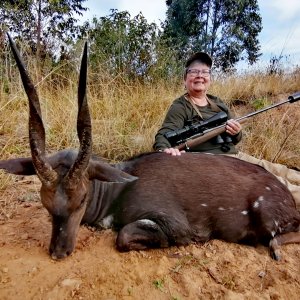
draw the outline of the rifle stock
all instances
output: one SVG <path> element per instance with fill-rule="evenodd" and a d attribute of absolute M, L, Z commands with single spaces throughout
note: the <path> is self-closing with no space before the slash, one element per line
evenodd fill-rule
<path fill-rule="evenodd" d="M 225 132 L 225 128 L 226 124 L 220 126 L 210 129 L 209 129 L 203 132 L 203 134 L 194 138 L 192 138 L 181 144 L 175 147 L 176 148 L 177 148 L 180 150 L 188 149 L 195 146 L 203 143 L 211 139 L 212 138 L 217 136 Z M 244 119 L 238 122 L 241 124 L 243 124 L 248 119 Z"/>
<path fill-rule="evenodd" d="M 175 147 L 180 150 L 188 149 L 195 146 L 203 143 L 218 135 L 223 134 L 221 133 L 225 132 L 226 123 L 224 124 L 207 130 L 203 132 L 200 136 L 195 135 L 197 136 L 192 137 L 183 143 Z M 255 115 L 274 108 L 284 104 L 287 103 L 293 103 L 299 100 L 300 100 L 300 92 L 298 92 L 293 94 L 288 97 L 288 100 L 284 101 L 278 103 L 262 109 L 251 113 L 245 116 L 235 119 L 237 121 L 241 124 L 246 123 L 247 119 Z"/>

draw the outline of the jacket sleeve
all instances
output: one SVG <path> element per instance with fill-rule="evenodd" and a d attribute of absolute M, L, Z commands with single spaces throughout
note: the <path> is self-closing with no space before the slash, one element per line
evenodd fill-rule
<path fill-rule="evenodd" d="M 187 115 L 187 111 L 183 104 L 184 103 L 174 101 L 167 112 L 166 116 L 161 127 L 158 131 L 155 137 L 155 141 L 153 147 L 156 151 L 162 150 L 166 148 L 170 148 L 172 146 L 169 142 L 164 136 L 165 133 L 170 131 L 174 131 L 174 130 L 183 128 L 185 124 L 185 122 L 188 118 Z"/>

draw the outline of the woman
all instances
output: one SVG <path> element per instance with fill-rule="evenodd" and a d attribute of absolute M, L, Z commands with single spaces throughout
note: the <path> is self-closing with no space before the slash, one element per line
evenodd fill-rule
<path fill-rule="evenodd" d="M 228 116 L 228 120 L 226 123 L 226 133 L 216 137 L 206 142 L 187 150 L 194 152 L 203 152 L 217 154 L 228 154 L 249 162 L 260 165 L 273 174 L 282 182 L 286 185 L 293 195 L 299 210 L 300 208 L 300 173 L 296 171 L 289 169 L 285 166 L 280 164 L 274 164 L 265 160 L 261 160 L 236 150 L 235 145 L 242 139 L 242 128 L 240 123 L 232 119 L 231 113 L 226 105 L 218 98 L 207 93 L 209 87 L 211 83 L 211 74 L 212 60 L 209 55 L 203 52 L 198 52 L 189 58 L 185 66 L 184 81 L 186 93 L 174 101 L 168 111 L 162 126 L 158 131 L 155 137 L 155 141 L 153 148 L 157 151 L 161 151 L 176 156 L 186 151 L 179 151 L 166 137 L 166 133 L 171 132 L 175 132 L 197 121 L 204 121 L 221 111 L 225 112 Z M 291 182 L 298 184 L 299 185 L 292 184 Z"/>
<path fill-rule="evenodd" d="M 226 134 L 215 138 L 195 147 L 190 149 L 190 151 L 201 152 L 206 152 L 218 154 L 231 153 L 229 154 L 237 153 L 234 145 L 240 141 L 242 136 L 241 131 L 241 125 L 236 121 L 231 118 L 231 114 L 227 106 L 218 98 L 206 93 L 211 83 L 211 72 L 212 60 L 208 54 L 202 52 L 198 52 L 191 57 L 187 62 L 185 66 L 184 81 L 187 93 L 175 100 L 168 111 L 165 119 L 161 128 L 155 138 L 154 150 L 163 151 L 172 155 L 180 155 L 180 151 L 172 146 L 165 136 L 166 133 L 172 131 L 183 128 L 190 123 L 208 119 L 220 111 L 224 111 L 228 116 L 229 121 L 226 124 Z"/>

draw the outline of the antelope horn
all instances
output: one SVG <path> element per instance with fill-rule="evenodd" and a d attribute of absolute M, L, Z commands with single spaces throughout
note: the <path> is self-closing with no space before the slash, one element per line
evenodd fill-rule
<path fill-rule="evenodd" d="M 81 177 L 83 173 L 86 169 L 88 165 L 92 150 L 92 135 L 91 122 L 88 104 L 86 95 L 87 73 L 87 43 L 85 43 L 81 64 L 80 70 L 78 90 L 78 106 L 77 127 L 77 131 L 80 144 L 79 152 L 77 157 L 73 165 L 69 171 L 67 177 L 68 182 L 70 186 L 75 185 Z"/>
<path fill-rule="evenodd" d="M 28 73 L 17 48 L 14 42 L 8 33 L 7 34 L 11 48 L 19 70 L 25 91 L 27 95 L 29 102 L 29 139 L 30 145 L 33 164 L 35 168 L 37 174 L 42 183 L 48 185 L 54 183 L 57 179 L 57 174 L 47 162 L 45 158 L 45 130 L 43 124 L 39 100 L 36 90 Z"/>

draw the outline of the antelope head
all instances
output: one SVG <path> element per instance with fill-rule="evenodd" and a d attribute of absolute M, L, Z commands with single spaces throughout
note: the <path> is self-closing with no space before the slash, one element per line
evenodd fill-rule
<path fill-rule="evenodd" d="M 69 255 L 73 252 L 79 227 L 90 201 L 97 201 L 98 197 L 93 197 L 93 180 L 97 180 L 124 183 L 137 180 L 137 177 L 132 176 L 105 163 L 98 159 L 91 159 L 92 143 L 92 137 L 91 122 L 86 95 L 87 67 L 87 44 L 85 44 L 82 58 L 79 78 L 78 93 L 78 101 L 77 132 L 80 145 L 78 151 L 68 150 L 60 151 L 50 156 L 46 156 L 45 149 L 45 132 L 38 95 L 17 49 L 11 37 L 8 35 L 9 40 L 22 80 L 29 102 L 29 138 L 31 153 L 31 158 L 22 158 L 2 161 L 1 168 L 11 173 L 16 174 L 29 175 L 36 174 L 41 182 L 40 196 L 42 203 L 52 217 L 52 235 L 49 250 L 53 259 L 58 259 L 63 258 Z"/>
<path fill-rule="evenodd" d="M 9 42 L 19 69 L 22 80 L 29 102 L 29 138 L 32 161 L 36 174 L 42 183 L 40 191 L 41 202 L 52 216 L 52 234 L 50 246 L 50 253 L 53 259 L 58 259 L 69 255 L 74 249 L 77 232 L 86 208 L 89 188 L 89 177 L 88 167 L 92 149 L 91 122 L 86 96 L 87 64 L 87 43 L 85 43 L 80 70 L 78 92 L 78 106 L 77 131 L 80 144 L 79 150 L 77 156 L 69 161 L 64 162 L 64 167 L 56 170 L 45 154 L 45 131 L 42 119 L 41 109 L 37 92 L 31 80 L 14 42 L 8 34 Z M 53 164 L 58 165 L 58 160 Z"/>

